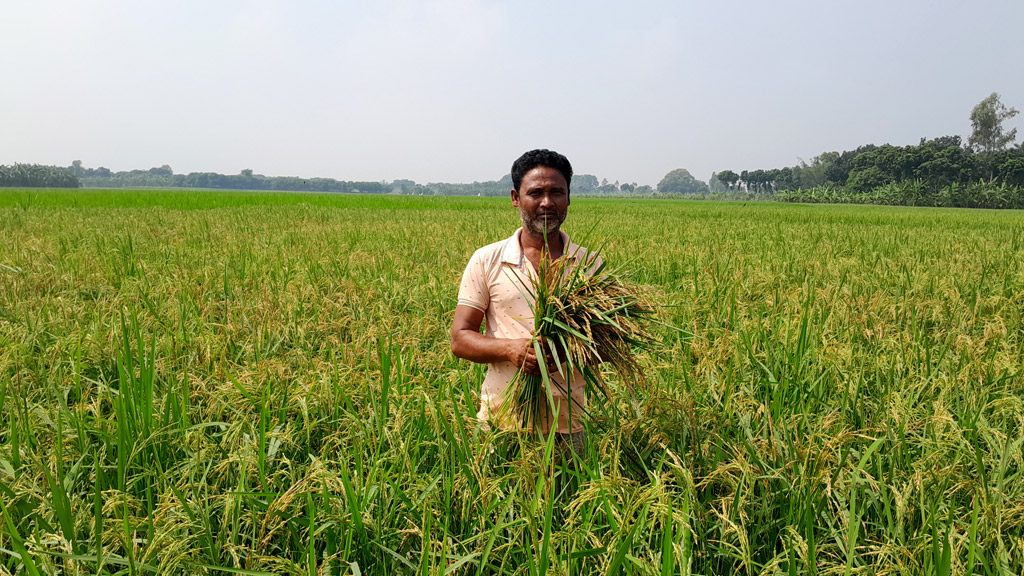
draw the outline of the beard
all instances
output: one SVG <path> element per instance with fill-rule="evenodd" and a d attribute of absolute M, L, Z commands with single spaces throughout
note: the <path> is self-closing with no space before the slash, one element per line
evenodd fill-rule
<path fill-rule="evenodd" d="M 554 234 L 559 230 L 561 225 L 567 217 L 567 210 L 562 211 L 552 210 L 540 213 L 530 214 L 520 207 L 520 216 L 524 229 L 532 235 L 541 236 Z"/>

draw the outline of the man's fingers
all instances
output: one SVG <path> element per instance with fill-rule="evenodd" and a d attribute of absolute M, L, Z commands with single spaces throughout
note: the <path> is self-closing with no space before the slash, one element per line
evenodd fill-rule
<path fill-rule="evenodd" d="M 525 372 L 535 375 L 540 375 L 542 372 L 540 365 L 541 360 L 538 359 L 537 355 L 531 341 L 524 346 L 523 355 L 523 359 L 521 363 L 521 369 Z M 544 364 L 547 368 L 549 373 L 557 373 L 559 370 L 559 363 L 555 361 L 554 356 L 546 346 L 543 346 L 543 340 L 541 340 L 544 353 L 542 357 Z"/>

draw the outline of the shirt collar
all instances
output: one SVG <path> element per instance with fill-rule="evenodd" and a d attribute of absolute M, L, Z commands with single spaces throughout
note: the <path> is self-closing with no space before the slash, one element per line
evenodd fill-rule
<path fill-rule="evenodd" d="M 523 230 L 522 226 L 515 231 L 511 237 L 506 240 L 502 252 L 502 262 L 517 266 L 521 266 L 523 261 L 523 252 L 520 241 L 520 237 Z M 578 247 L 571 243 L 569 235 L 564 230 L 559 230 L 560 235 L 563 242 L 563 253 L 573 255 L 577 252 Z"/>

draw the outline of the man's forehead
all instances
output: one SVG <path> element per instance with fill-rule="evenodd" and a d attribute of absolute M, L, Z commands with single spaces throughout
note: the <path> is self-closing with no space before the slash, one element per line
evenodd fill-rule
<path fill-rule="evenodd" d="M 522 181 L 523 187 L 532 186 L 557 186 L 566 187 L 566 182 L 564 175 L 558 170 L 554 168 L 543 166 L 538 166 L 525 173 Z"/>

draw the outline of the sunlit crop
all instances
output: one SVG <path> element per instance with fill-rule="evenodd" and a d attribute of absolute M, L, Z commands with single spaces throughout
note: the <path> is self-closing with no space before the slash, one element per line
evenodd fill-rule
<path fill-rule="evenodd" d="M 1019 574 L 1024 572 L 1024 213 L 943 209 L 574 199 L 565 230 L 604 240 L 603 258 L 642 285 L 660 307 L 657 346 L 638 355 L 649 381 L 635 402 L 608 372 L 615 406 L 594 404 L 586 421 L 589 442 L 577 493 L 566 497 L 529 455 L 551 456 L 543 446 L 506 461 L 491 451 L 502 439 L 474 421 L 483 368 L 451 357 L 447 340 L 460 274 L 474 249 L 512 234 L 518 219 L 507 200 L 245 193 L 3 190 L 0 204 L 0 573 L 62 574 Z"/>

